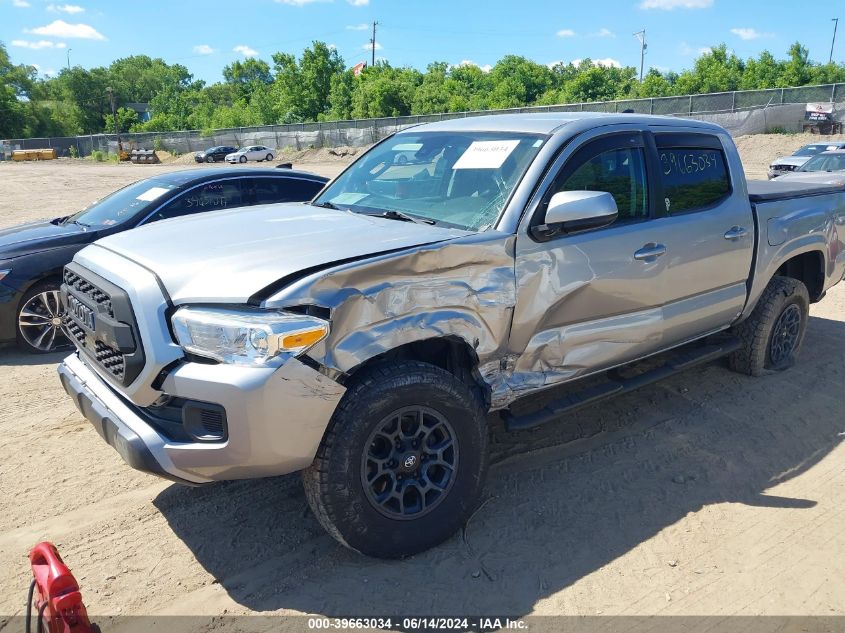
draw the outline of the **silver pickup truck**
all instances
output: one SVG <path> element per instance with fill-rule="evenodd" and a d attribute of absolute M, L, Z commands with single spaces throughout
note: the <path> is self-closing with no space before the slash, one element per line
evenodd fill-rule
<path fill-rule="evenodd" d="M 79 252 L 64 273 L 65 328 L 79 349 L 58 368 L 63 386 L 101 435 L 132 466 L 186 484 L 271 476 L 302 470 L 306 497 L 320 523 L 341 543 L 371 556 L 400 557 L 431 547 L 452 535 L 477 507 L 485 481 L 488 412 L 498 411 L 512 430 L 575 417 L 578 407 L 725 355 L 732 370 L 755 376 L 790 367 L 800 349 L 809 310 L 845 273 L 845 188 L 801 184 L 747 183 L 732 138 L 718 125 L 672 118 L 578 113 L 484 116 L 411 127 L 382 141 L 353 163 L 309 204 L 267 205 L 168 221 L 105 238 Z M 626 366 L 657 355 L 643 372 Z M 554 388 L 532 409 L 530 397 Z"/>

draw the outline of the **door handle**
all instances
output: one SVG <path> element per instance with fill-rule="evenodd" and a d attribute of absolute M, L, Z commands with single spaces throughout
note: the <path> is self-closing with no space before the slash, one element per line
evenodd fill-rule
<path fill-rule="evenodd" d="M 663 244 L 650 243 L 645 245 L 634 253 L 634 259 L 642 261 L 651 262 L 655 260 L 666 253 L 666 248 Z"/>
<path fill-rule="evenodd" d="M 747 234 L 747 230 L 743 227 L 738 226 L 734 226 L 723 235 L 726 240 L 735 241 L 744 238 Z"/>

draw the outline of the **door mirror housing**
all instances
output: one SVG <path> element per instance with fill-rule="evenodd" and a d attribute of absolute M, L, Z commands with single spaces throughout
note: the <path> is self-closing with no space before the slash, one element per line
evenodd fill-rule
<path fill-rule="evenodd" d="M 565 191 L 554 194 L 548 204 L 542 225 L 533 227 L 532 234 L 535 238 L 544 241 L 563 234 L 569 234 L 604 227 L 613 223 L 618 217 L 618 209 L 614 198 L 610 193 L 604 192 L 580 190 L 576 191 Z"/>

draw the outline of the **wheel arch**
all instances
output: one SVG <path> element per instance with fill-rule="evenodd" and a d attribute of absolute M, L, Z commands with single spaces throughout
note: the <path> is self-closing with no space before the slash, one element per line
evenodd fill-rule
<path fill-rule="evenodd" d="M 775 276 L 788 277 L 802 282 L 807 288 L 811 302 L 817 302 L 822 298 L 824 291 L 825 269 L 825 256 L 821 249 L 812 249 L 793 256 L 781 263 L 775 272 Z"/>
<path fill-rule="evenodd" d="M 366 359 L 345 373 L 344 382 L 348 382 L 365 370 L 384 363 L 413 360 L 431 364 L 447 371 L 472 388 L 488 410 L 491 399 L 491 391 L 489 386 L 481 377 L 479 370 L 479 359 L 475 349 L 464 339 L 456 335 L 446 335 L 421 339 L 409 342 Z"/>

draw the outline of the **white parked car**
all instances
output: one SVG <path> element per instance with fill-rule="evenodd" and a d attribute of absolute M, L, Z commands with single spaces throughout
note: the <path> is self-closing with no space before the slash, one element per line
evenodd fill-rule
<path fill-rule="evenodd" d="M 230 163 L 245 163 L 249 161 L 271 161 L 275 158 L 276 152 L 268 147 L 260 145 L 255 145 L 242 148 L 230 154 L 226 155 L 225 160 Z"/>
<path fill-rule="evenodd" d="M 840 149 L 845 149 L 845 142 L 841 141 L 835 141 L 827 143 L 816 143 L 803 146 L 797 150 L 790 156 L 780 157 L 774 160 L 770 165 L 768 175 L 770 179 L 776 178 L 795 171 L 803 165 L 812 157 L 822 152 Z"/>

